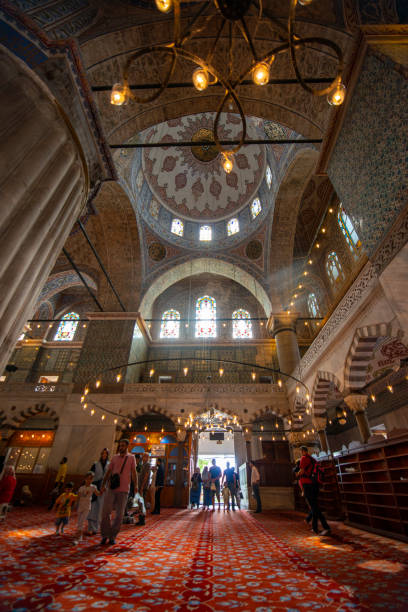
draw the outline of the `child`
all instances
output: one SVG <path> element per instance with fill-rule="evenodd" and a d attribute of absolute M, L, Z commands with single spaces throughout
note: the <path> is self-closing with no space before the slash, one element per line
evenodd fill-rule
<path fill-rule="evenodd" d="M 85 483 L 79 489 L 77 495 L 79 501 L 78 504 L 77 531 L 76 538 L 74 543 L 77 544 L 83 539 L 83 535 L 84 525 L 91 509 L 91 503 L 93 494 L 99 496 L 100 492 L 95 485 L 91 484 L 95 475 L 93 471 L 88 471 L 85 477 Z"/>
<path fill-rule="evenodd" d="M 230 510 L 230 491 L 226 483 L 225 483 L 223 488 L 222 490 L 222 494 L 224 502 L 224 512 L 227 508 L 227 510 Z"/>
<path fill-rule="evenodd" d="M 65 485 L 64 491 L 57 499 L 55 503 L 56 510 L 57 514 L 56 523 L 56 534 L 58 534 L 60 529 L 61 534 L 65 533 L 64 532 L 64 528 L 67 524 L 71 513 L 71 509 L 72 505 L 78 496 L 73 493 L 73 484 L 74 483 L 70 482 Z"/>

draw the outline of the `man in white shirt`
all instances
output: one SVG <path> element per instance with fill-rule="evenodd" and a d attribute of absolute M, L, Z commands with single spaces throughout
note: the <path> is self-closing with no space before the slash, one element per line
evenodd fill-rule
<path fill-rule="evenodd" d="M 106 483 L 110 484 L 104 499 L 101 523 L 101 533 L 102 537 L 101 544 L 106 544 L 108 539 L 110 544 L 115 544 L 115 539 L 120 530 L 128 498 L 131 480 L 132 481 L 136 492 L 138 484 L 138 479 L 136 469 L 136 464 L 134 455 L 128 452 L 129 439 L 121 439 L 118 446 L 119 454 L 114 455 L 104 476 L 101 489 L 101 495 L 105 491 Z M 110 518 L 113 511 L 115 511 L 115 517 L 112 523 Z"/>
<path fill-rule="evenodd" d="M 260 492 L 259 488 L 260 486 L 260 475 L 258 470 L 254 462 L 250 460 L 251 472 L 251 483 L 252 491 L 256 501 L 257 506 L 255 512 L 259 514 L 262 510 Z"/>

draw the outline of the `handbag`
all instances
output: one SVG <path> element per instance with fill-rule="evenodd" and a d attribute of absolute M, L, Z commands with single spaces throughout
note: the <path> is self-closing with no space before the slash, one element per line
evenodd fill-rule
<path fill-rule="evenodd" d="M 127 460 L 127 456 L 126 456 L 119 473 L 115 473 L 110 476 L 109 484 L 111 491 L 120 487 L 120 475 L 121 475 Z"/>
<path fill-rule="evenodd" d="M 212 482 L 211 485 L 210 490 L 212 491 L 216 491 L 216 486 L 214 482 Z"/>

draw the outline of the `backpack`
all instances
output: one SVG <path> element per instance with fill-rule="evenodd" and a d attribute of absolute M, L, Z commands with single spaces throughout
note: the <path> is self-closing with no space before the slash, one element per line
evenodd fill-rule
<path fill-rule="evenodd" d="M 320 465 L 314 458 L 310 458 L 312 459 L 312 471 L 310 475 L 313 484 L 320 485 L 324 484 L 324 471 Z"/>

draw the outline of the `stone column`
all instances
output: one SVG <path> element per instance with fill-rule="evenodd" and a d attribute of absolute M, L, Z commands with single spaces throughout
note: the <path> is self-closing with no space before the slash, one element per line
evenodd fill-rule
<path fill-rule="evenodd" d="M 321 450 L 328 454 L 329 451 L 329 446 L 327 437 L 325 429 L 326 429 L 326 419 L 321 417 L 313 417 L 313 424 L 317 431 L 319 439 Z"/>
<path fill-rule="evenodd" d="M 291 374 L 300 361 L 300 356 L 296 332 L 296 323 L 299 313 L 292 313 L 282 312 L 272 315 L 272 335 L 276 341 L 277 352 L 280 370 L 283 373 Z"/>
<path fill-rule="evenodd" d="M 344 400 L 347 405 L 354 414 L 356 419 L 361 439 L 363 443 L 366 443 L 371 434 L 370 428 L 367 416 L 366 409 L 367 404 L 368 400 L 368 396 L 361 394 L 351 394 L 344 398 Z"/>
<path fill-rule="evenodd" d="M 32 315 L 39 294 L 86 200 L 88 188 L 88 179 L 86 162 L 78 141 L 49 92 L 36 75 L 19 60 L 5 50 L 0 50 L 0 225 L 0 374 L 3 370 L 26 320 Z"/>
<path fill-rule="evenodd" d="M 252 450 L 251 446 L 252 436 L 252 426 L 245 426 L 243 429 L 243 435 L 244 435 L 246 451 L 247 461 L 251 461 L 253 457 L 252 456 Z"/>

